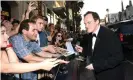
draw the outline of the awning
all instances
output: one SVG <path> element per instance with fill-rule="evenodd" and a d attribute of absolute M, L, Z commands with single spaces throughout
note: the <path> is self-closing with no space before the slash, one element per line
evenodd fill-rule
<path fill-rule="evenodd" d="M 58 8 L 53 8 L 53 12 L 62 18 L 66 18 L 66 11 L 64 7 L 56 7 Z"/>

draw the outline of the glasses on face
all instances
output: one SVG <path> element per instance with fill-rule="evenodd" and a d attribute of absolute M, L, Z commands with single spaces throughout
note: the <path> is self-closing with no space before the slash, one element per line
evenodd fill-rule
<path fill-rule="evenodd" d="M 87 24 L 91 24 L 92 22 L 96 22 L 92 20 L 93 21 L 88 21 Z"/>
<path fill-rule="evenodd" d="M 91 21 L 86 22 L 88 23 L 83 23 L 86 25 L 87 24 L 91 24 L 93 22 Z"/>
<path fill-rule="evenodd" d="M 93 22 L 91 21 L 89 21 L 86 23 L 90 24 Z"/>

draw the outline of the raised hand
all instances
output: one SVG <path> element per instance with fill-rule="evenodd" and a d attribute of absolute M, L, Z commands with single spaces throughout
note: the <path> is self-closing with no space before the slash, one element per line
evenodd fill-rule
<path fill-rule="evenodd" d="M 11 24 L 14 20 L 14 18 L 11 18 L 10 20 Z"/>
<path fill-rule="evenodd" d="M 48 41 L 52 41 L 52 37 L 51 36 L 47 36 Z"/>
<path fill-rule="evenodd" d="M 36 6 L 36 2 L 30 2 L 28 6 L 27 13 L 26 11 L 25 19 L 29 19 L 29 15 L 32 10 L 36 9 L 37 5 Z"/>
<path fill-rule="evenodd" d="M 30 12 L 33 10 L 37 8 L 37 4 L 36 2 L 30 2 L 28 6 L 28 7 L 27 11 Z M 35 4 L 36 6 L 34 6 Z"/>
<path fill-rule="evenodd" d="M 21 23 L 24 19 L 25 21 L 25 13 L 22 14 Z"/>

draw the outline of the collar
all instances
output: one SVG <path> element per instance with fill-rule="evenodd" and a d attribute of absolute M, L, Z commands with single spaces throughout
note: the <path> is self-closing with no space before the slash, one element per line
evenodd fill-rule
<path fill-rule="evenodd" d="M 36 41 L 39 40 L 40 40 L 39 33 L 37 35 Z"/>
<path fill-rule="evenodd" d="M 97 36 L 100 28 L 100 25 L 98 25 L 98 27 L 96 31 L 92 33 L 97 35 L 95 36 Z"/>
<path fill-rule="evenodd" d="M 22 34 L 18 34 L 18 36 L 20 36 L 23 40 L 25 43 L 29 43 L 31 41 L 26 41 L 23 35 Z"/>

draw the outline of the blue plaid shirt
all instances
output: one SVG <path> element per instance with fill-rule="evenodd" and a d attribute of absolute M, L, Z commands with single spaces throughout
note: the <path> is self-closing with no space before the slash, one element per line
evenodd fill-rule
<path fill-rule="evenodd" d="M 42 51 L 38 44 L 34 41 L 32 42 L 33 41 L 28 41 L 24 40 L 24 38 L 21 34 L 17 34 L 19 35 L 16 35 L 10 38 L 10 42 L 12 43 L 13 47 L 14 50 L 18 57 L 22 59 L 26 56 L 32 53 L 38 53 Z"/>
<path fill-rule="evenodd" d="M 24 35 L 19 34 L 17 35 L 16 35 L 10 38 L 10 42 L 12 43 L 13 47 L 14 50 L 17 55 L 20 59 L 22 59 L 28 55 L 34 53 L 38 53 L 42 51 L 38 44 L 34 41 L 35 42 L 30 41 L 26 41 L 23 36 Z M 36 74 L 32 72 L 28 72 L 30 73 L 26 73 L 21 76 L 23 80 L 37 80 L 37 74 Z"/>

